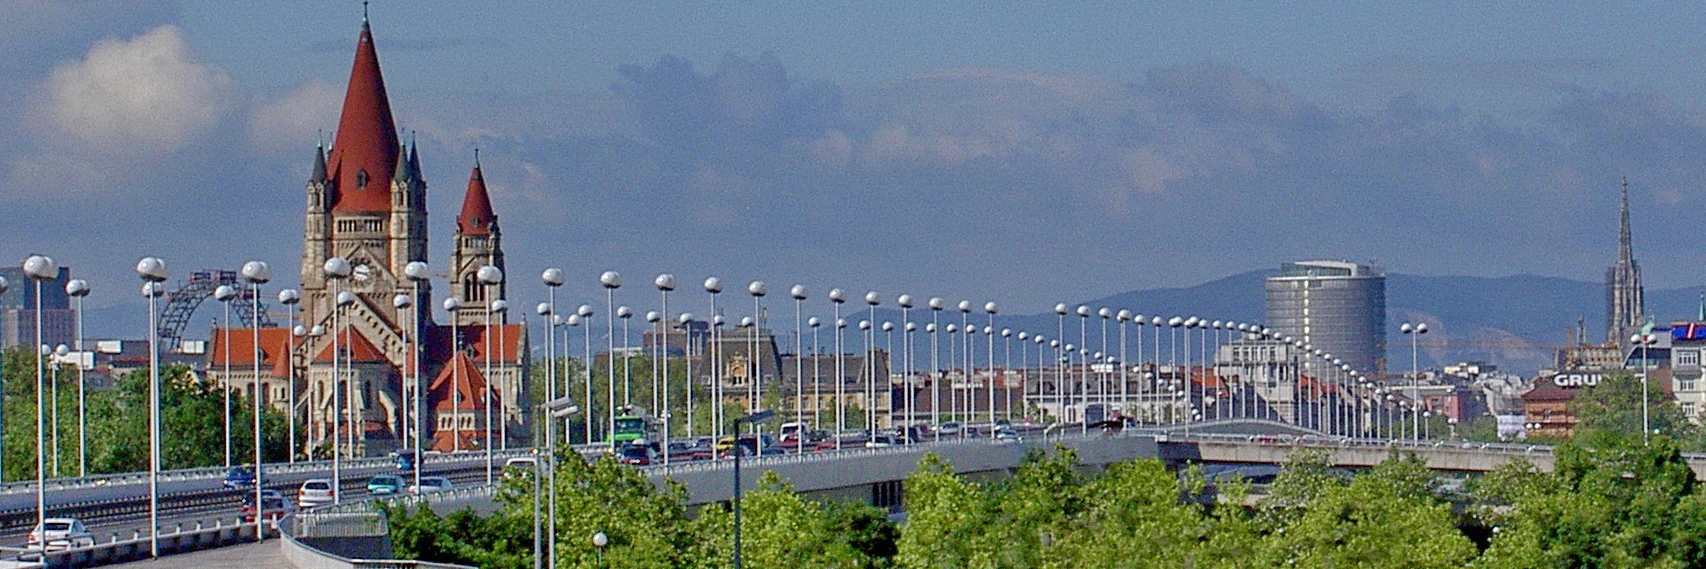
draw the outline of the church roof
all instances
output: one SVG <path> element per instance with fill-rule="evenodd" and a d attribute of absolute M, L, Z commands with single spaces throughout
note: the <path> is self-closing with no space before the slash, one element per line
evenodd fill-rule
<path fill-rule="evenodd" d="M 229 351 L 230 363 L 234 370 L 252 370 L 254 362 L 255 341 L 256 335 L 254 330 L 249 328 L 215 329 L 212 334 L 208 358 L 209 366 L 222 369 Z M 261 347 L 261 363 L 273 377 L 287 377 L 289 373 L 288 358 L 282 356 L 288 351 L 290 343 L 289 330 L 284 328 L 263 328 L 258 331 Z"/>
<path fill-rule="evenodd" d="M 341 353 L 340 357 L 347 354 L 348 360 L 339 360 L 351 363 L 383 363 L 388 361 L 384 354 L 364 335 L 349 327 L 345 327 L 336 345 Z M 325 347 L 314 360 L 315 363 L 329 363 L 333 361 L 333 342 L 327 342 Z"/>
<path fill-rule="evenodd" d="M 448 364 L 442 367 L 430 384 L 429 393 L 435 411 L 444 412 L 456 410 L 479 410 L 485 408 L 485 402 L 480 395 L 486 389 L 487 383 L 480 366 L 474 360 L 464 353 L 456 353 Z"/>
<path fill-rule="evenodd" d="M 364 20 L 360 35 L 344 103 L 329 160 L 328 175 L 336 184 L 330 210 L 342 212 L 384 212 L 390 208 L 390 181 L 399 159 L 400 146 L 370 29 Z"/>
<path fill-rule="evenodd" d="M 461 351 L 477 362 L 483 364 L 489 347 L 494 362 L 518 363 L 525 331 L 523 325 L 518 324 L 495 324 L 489 328 L 480 324 L 472 324 L 453 327 L 448 325 L 438 325 L 430 329 L 428 338 L 429 354 L 435 354 L 434 358 L 441 358 L 452 351 L 451 334 L 453 330 L 460 335 L 459 347 Z"/>
<path fill-rule="evenodd" d="M 471 175 L 460 214 L 457 219 L 458 233 L 462 235 L 479 236 L 489 236 L 496 218 L 477 158 Z"/>

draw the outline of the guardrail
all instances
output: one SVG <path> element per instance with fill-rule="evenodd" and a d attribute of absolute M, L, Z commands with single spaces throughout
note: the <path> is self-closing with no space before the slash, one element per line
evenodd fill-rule
<path fill-rule="evenodd" d="M 138 531 L 125 538 L 113 533 L 109 541 L 96 543 L 92 545 L 45 552 L 34 551 L 24 548 L 4 548 L 8 553 L 14 554 L 22 561 L 40 561 L 43 567 L 62 568 L 88 567 L 149 558 L 152 537 Z M 162 556 L 226 545 L 238 541 L 253 541 L 255 525 L 234 517 L 230 519 L 216 519 L 211 526 L 198 521 L 192 528 L 176 523 L 170 532 L 162 531 L 158 537 Z"/>
<path fill-rule="evenodd" d="M 349 558 L 319 549 L 301 541 L 304 526 L 317 526 L 326 525 L 319 520 L 336 520 L 341 517 L 378 516 L 372 505 L 380 500 L 395 503 L 432 504 L 478 498 L 491 498 L 493 486 L 481 485 L 421 496 L 388 498 L 370 498 L 288 515 L 280 520 L 277 526 L 281 537 L 281 553 L 297 569 L 394 569 L 410 568 L 427 569 L 477 569 L 461 565 L 410 560 Z M 383 526 L 383 518 L 379 518 L 379 523 Z"/>
<path fill-rule="evenodd" d="M 149 479 L 149 472 L 127 473 L 46 479 L 44 488 L 50 491 L 133 484 L 146 484 Z M 333 467 L 330 460 L 265 463 L 262 468 L 262 476 L 275 476 L 327 472 Z M 204 467 L 160 471 L 160 482 L 199 480 L 222 480 L 228 471 L 223 467 Z M 486 460 L 484 452 L 459 452 L 455 453 L 428 453 L 420 460 L 423 466 Z M 340 466 L 346 470 L 381 468 L 394 464 L 395 460 L 392 456 L 343 460 Z M 33 493 L 36 487 L 35 480 L 0 483 L 0 495 L 27 493 Z M 528 455 L 533 451 L 530 447 L 493 452 L 493 460 L 499 460 Z"/>

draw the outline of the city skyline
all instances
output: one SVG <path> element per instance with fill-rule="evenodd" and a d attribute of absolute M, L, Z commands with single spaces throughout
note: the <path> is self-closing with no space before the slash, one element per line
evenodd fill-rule
<path fill-rule="evenodd" d="M 701 276 L 996 299 L 1018 311 L 1041 311 L 1059 295 L 1092 298 L 1133 290 L 1186 286 L 1296 258 L 1340 258 L 1417 274 L 1536 274 L 1592 281 L 1615 255 L 1617 178 L 1627 175 L 1646 284 L 1657 289 L 1697 285 L 1688 268 L 1705 259 L 1677 232 L 1698 193 L 1706 131 L 1696 124 L 1706 98 L 1686 80 L 1653 71 L 1690 45 L 1672 34 L 1698 14 L 1645 12 L 1583 4 L 1541 15 L 1515 8 L 1438 9 L 1398 24 L 1401 9 L 1253 8 L 1216 18 L 1212 7 L 1138 10 L 1089 5 L 1060 10 L 882 7 L 864 12 L 754 4 L 677 22 L 693 5 L 672 5 L 643 14 L 601 5 L 570 11 L 520 2 L 472 20 L 454 3 L 372 5 L 400 128 L 422 145 L 432 208 L 452 212 L 477 146 L 505 225 L 515 275 L 562 265 L 575 298 L 595 296 L 600 270 Z M 179 272 L 264 259 L 292 274 L 306 149 L 333 136 L 348 42 L 361 21 L 356 1 L 260 8 L 200 2 L 60 4 L 9 3 L 0 43 L 21 56 L 0 68 L 0 83 L 9 87 L 0 122 L 19 135 L 0 143 L 0 202 L 30 213 L 0 233 L 12 250 L 51 254 L 95 285 L 90 307 L 136 304 L 129 268 L 140 255 L 163 255 Z M 1587 22 L 1625 16 L 1654 24 L 1645 38 L 1617 36 Z M 1521 18 L 1563 23 L 1555 37 L 1528 32 Z M 430 219 L 434 239 L 450 235 L 450 215 Z M 1315 46 L 1298 36 L 1341 24 Z M 1399 31 L 1385 42 L 1358 43 L 1388 26 Z M 448 250 L 431 249 L 428 260 L 443 274 Z M 1274 10 L 1296 31 L 1274 31 Z"/>

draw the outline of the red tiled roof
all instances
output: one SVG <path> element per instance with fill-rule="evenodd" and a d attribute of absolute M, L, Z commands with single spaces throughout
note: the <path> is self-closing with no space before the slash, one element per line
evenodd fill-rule
<path fill-rule="evenodd" d="M 429 397 L 433 402 L 434 411 L 447 412 L 460 409 L 464 411 L 484 409 L 484 399 L 480 396 L 488 384 L 478 365 L 464 353 L 458 353 L 453 356 L 452 361 L 442 367 L 439 372 L 429 384 Z"/>
<path fill-rule="evenodd" d="M 496 220 L 480 167 L 477 160 L 470 178 L 461 212 L 457 219 L 458 232 L 462 235 L 477 236 L 487 236 Z"/>
<path fill-rule="evenodd" d="M 340 356 L 347 354 L 349 362 L 358 363 L 380 363 L 389 361 L 384 354 L 370 341 L 362 334 L 347 326 L 338 338 L 337 347 L 340 352 Z M 328 363 L 333 361 L 333 343 L 328 342 L 326 346 L 314 360 L 315 363 Z"/>
<path fill-rule="evenodd" d="M 345 212 L 385 212 L 390 208 L 390 183 L 400 155 L 399 142 L 371 33 L 365 22 L 361 32 L 338 127 L 329 159 L 328 175 L 335 183 L 335 193 L 331 200 L 331 210 Z"/>
<path fill-rule="evenodd" d="M 229 348 L 230 363 L 233 368 L 252 369 L 254 361 L 255 337 L 255 330 L 248 328 L 238 329 L 215 329 L 211 338 L 211 347 L 208 352 L 209 366 L 223 366 Z M 289 330 L 284 328 L 261 328 L 259 334 L 261 349 L 261 365 L 269 369 L 269 373 L 275 377 L 286 377 L 288 373 L 289 358 L 281 356 L 287 352 L 291 338 Z"/>
<path fill-rule="evenodd" d="M 486 432 L 482 430 L 474 430 L 464 429 L 459 431 L 454 429 L 441 429 L 434 432 L 433 442 L 431 446 L 431 450 L 442 452 L 453 452 L 459 449 L 464 451 L 482 449 L 486 438 Z M 456 442 L 457 437 L 461 439 L 459 447 Z"/>

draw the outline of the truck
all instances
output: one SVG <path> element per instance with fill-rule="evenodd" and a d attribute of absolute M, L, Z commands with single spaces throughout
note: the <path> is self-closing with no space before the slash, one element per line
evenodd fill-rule
<path fill-rule="evenodd" d="M 618 407 L 618 414 L 615 418 L 610 440 L 616 447 L 632 444 L 642 444 L 651 446 L 655 449 L 661 449 L 659 434 L 661 426 L 660 422 L 644 410 L 636 406 Z"/>

